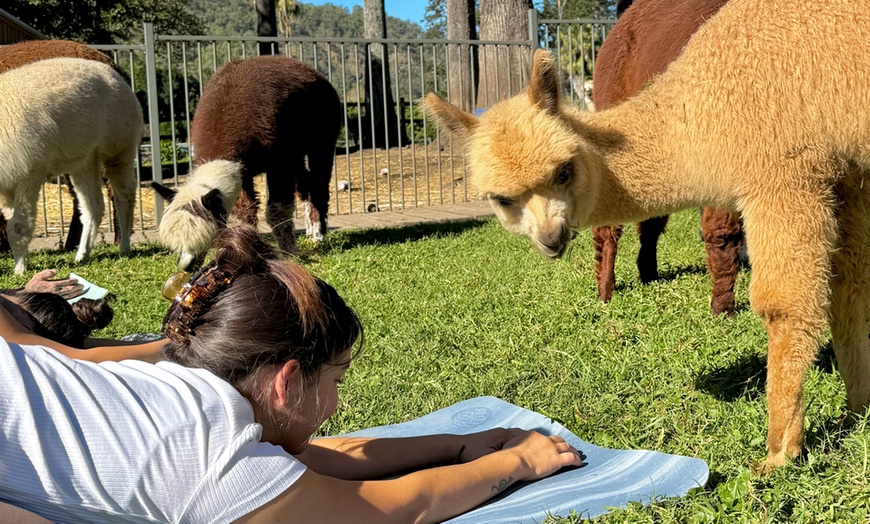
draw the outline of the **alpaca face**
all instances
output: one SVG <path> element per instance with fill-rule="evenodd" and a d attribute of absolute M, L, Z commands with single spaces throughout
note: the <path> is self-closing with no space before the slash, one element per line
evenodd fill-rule
<path fill-rule="evenodd" d="M 555 258 L 563 254 L 568 242 L 572 239 L 576 221 L 574 217 L 576 207 L 575 190 L 578 186 L 574 173 L 573 161 L 568 161 L 557 171 L 549 182 L 528 190 L 516 196 L 508 196 L 490 192 L 487 197 L 499 221 L 508 231 L 529 237 L 535 247 L 548 257 Z"/>
<path fill-rule="evenodd" d="M 158 194 L 169 202 L 158 229 L 160 242 L 179 255 L 178 269 L 183 272 L 195 261 L 201 261 L 203 253 L 208 250 L 219 229 L 226 226 L 228 210 L 237 199 L 241 188 L 242 164 L 224 160 L 213 160 L 200 165 L 191 174 L 187 183 L 176 191 L 153 181 L 152 186 Z"/>
<path fill-rule="evenodd" d="M 178 266 L 179 271 L 185 271 L 197 257 L 208 249 L 217 234 L 220 224 L 214 213 L 214 201 L 218 200 L 223 209 L 222 198 L 217 190 L 212 190 L 200 199 L 187 201 L 174 198 L 166 209 L 162 220 L 159 226 L 159 234 L 161 243 L 179 255 Z M 224 214 L 226 210 L 220 209 Z"/>
<path fill-rule="evenodd" d="M 540 52 L 535 55 L 530 87 L 527 92 L 495 105 L 478 117 L 463 112 L 433 94 L 428 95 L 424 101 L 424 109 L 443 127 L 457 134 L 466 144 L 471 184 L 479 192 L 486 195 L 502 225 L 511 232 L 528 236 L 544 255 L 554 258 L 562 254 L 574 231 L 586 222 L 593 208 L 596 193 L 595 174 L 587 154 L 587 147 L 560 111 L 558 80 L 554 63 L 549 53 Z"/>

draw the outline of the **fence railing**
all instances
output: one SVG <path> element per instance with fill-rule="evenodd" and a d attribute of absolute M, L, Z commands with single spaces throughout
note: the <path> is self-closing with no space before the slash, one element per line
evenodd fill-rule
<path fill-rule="evenodd" d="M 335 215 L 400 209 L 473 200 L 479 198 L 467 184 L 467 170 L 461 148 L 449 135 L 441 134 L 420 109 L 417 100 L 431 90 L 469 111 L 482 111 L 499 100 L 515 95 L 527 85 L 531 51 L 540 47 L 550 48 L 557 54 L 565 93 L 574 103 L 585 104 L 587 80 L 591 80 L 595 54 L 614 21 L 604 20 L 538 20 L 535 11 L 530 11 L 530 40 L 509 42 L 472 40 L 287 38 L 156 35 L 147 23 L 143 45 L 100 45 L 92 46 L 109 54 L 128 77 L 144 108 L 147 130 L 136 166 L 140 184 L 136 228 L 145 231 L 155 229 L 162 215 L 162 200 L 155 198 L 148 180 L 178 185 L 192 168 L 196 152 L 190 144 L 190 127 L 199 98 L 212 75 L 228 61 L 259 55 L 261 44 L 268 45 L 273 54 L 294 57 L 308 63 L 328 78 L 338 93 L 344 108 L 344 128 L 337 144 L 331 187 L 330 213 Z M 48 188 L 43 194 L 42 235 L 63 237 L 73 207 L 61 190 Z M 389 78 L 388 90 L 371 97 L 373 75 Z M 52 194 L 57 194 L 57 206 L 47 206 Z M 50 207 L 61 208 L 60 216 L 51 216 Z M 257 189 L 265 193 L 265 184 L 258 182 Z M 106 219 L 103 228 L 111 228 L 111 219 Z"/>

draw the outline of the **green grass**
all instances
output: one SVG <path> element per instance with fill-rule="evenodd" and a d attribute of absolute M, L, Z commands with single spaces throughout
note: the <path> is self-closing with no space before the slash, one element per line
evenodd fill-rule
<path fill-rule="evenodd" d="M 710 279 L 706 272 L 696 210 L 673 216 L 658 249 L 663 279 L 645 287 L 638 282 L 634 260 L 639 245 L 630 227 L 622 239 L 617 267 L 618 289 L 609 305 L 597 301 L 590 234 L 582 231 L 565 258 L 549 262 L 534 250 L 527 239 L 508 234 L 493 220 L 332 234 L 318 247 L 301 240 L 306 267 L 335 286 L 362 318 L 366 342 L 342 385 L 343 402 L 323 433 L 337 433 L 412 419 L 469 397 L 491 395 L 550 416 L 587 441 L 607 447 L 649 449 L 706 459 L 712 473 L 708 485 L 684 498 L 614 511 L 597 522 L 870 522 L 870 487 L 867 480 L 870 433 L 866 418 L 859 417 L 854 427 L 845 427 L 845 392 L 829 347 L 823 348 L 807 379 L 807 452 L 797 461 L 763 478 L 750 474 L 751 465 L 765 457 L 766 405 L 764 396 L 766 335 L 748 304 L 749 271 L 741 271 L 737 286 L 738 315 L 730 319 L 714 318 L 709 309 Z M 31 260 L 30 269 L 58 267 L 62 274 L 71 270 L 117 292 L 117 318 L 102 336 L 157 329 L 168 302 L 159 297 L 162 283 L 174 269 L 174 259 L 153 246 L 136 246 L 132 257 L 118 258 L 114 247 L 100 246 L 91 264 L 72 266 L 72 254 L 38 253 Z M 0 286 L 20 285 L 24 279 L 10 277 L 11 259 L 0 260 Z M 579 522 L 568 516 L 547 522 Z"/>

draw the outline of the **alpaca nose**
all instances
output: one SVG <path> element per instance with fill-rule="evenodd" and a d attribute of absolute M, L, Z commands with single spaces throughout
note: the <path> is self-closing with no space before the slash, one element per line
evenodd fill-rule
<path fill-rule="evenodd" d="M 558 223 L 552 227 L 545 229 L 539 229 L 534 237 L 535 242 L 544 254 L 552 258 L 558 257 L 562 252 L 570 237 L 570 233 L 565 223 Z"/>

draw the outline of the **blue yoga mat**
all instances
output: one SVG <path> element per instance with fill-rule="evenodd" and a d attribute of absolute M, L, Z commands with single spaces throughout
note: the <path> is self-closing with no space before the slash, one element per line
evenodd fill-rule
<path fill-rule="evenodd" d="M 490 501 L 466 513 L 447 521 L 453 524 L 468 523 L 540 523 L 549 515 L 568 516 L 572 510 L 580 517 L 590 518 L 606 513 L 612 508 L 625 507 L 631 502 L 647 503 L 665 498 L 683 496 L 692 488 L 705 486 L 709 472 L 707 464 L 701 459 L 644 450 L 616 450 L 599 447 L 583 441 L 559 424 L 542 415 L 492 397 L 478 397 L 458 403 L 409 422 L 371 428 L 348 434 L 354 436 L 383 437 L 406 437 L 440 433 L 467 434 L 495 427 L 517 427 L 562 436 L 585 456 L 584 467 L 569 469 L 535 482 L 517 484 Z"/>

